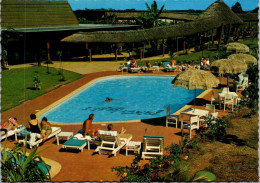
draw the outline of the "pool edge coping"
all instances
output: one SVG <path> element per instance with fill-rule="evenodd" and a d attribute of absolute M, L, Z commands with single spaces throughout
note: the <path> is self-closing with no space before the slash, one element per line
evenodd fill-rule
<path fill-rule="evenodd" d="M 41 110 L 36 113 L 37 118 L 39 118 L 41 115 L 50 110 L 61 103 L 70 98 L 74 95 L 78 93 L 89 86 L 93 84 L 99 80 L 107 78 L 119 76 L 119 75 L 109 75 L 111 76 L 105 76 L 96 78 L 92 80 L 81 86 L 75 90 L 51 104 Z M 97 122 L 93 122 L 93 124 L 99 124 L 118 123 L 134 123 L 141 122 L 141 118 L 140 120 L 136 120 L 118 121 L 113 121 Z M 56 122 L 49 121 L 51 124 L 56 125 L 79 125 L 83 123 L 83 122 L 68 123 Z M 167 77 L 171 76 L 174 77 L 177 75 L 156 75 L 148 74 L 150 75 L 144 74 L 133 75 L 135 76 L 163 76 Z M 208 89 L 203 92 L 198 96 L 195 98 L 202 98 L 212 90 L 213 89 Z M 192 105 L 184 105 L 183 107 L 174 113 L 175 114 L 179 114 L 180 112 L 180 111 L 188 109 Z M 120 77 L 124 76 L 134 76 L 130 74 L 126 74 L 128 75 L 120 75 L 120 76 Z"/>

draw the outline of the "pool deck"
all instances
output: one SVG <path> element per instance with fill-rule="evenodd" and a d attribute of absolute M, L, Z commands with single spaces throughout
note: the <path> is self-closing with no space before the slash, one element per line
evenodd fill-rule
<path fill-rule="evenodd" d="M 61 149 L 62 143 L 59 145 L 56 144 L 56 139 L 52 138 L 39 147 L 38 150 L 46 149 L 40 154 L 44 157 L 52 160 L 58 162 L 61 168 L 51 180 L 56 182 L 63 181 L 119 181 L 119 179 L 116 175 L 116 172 L 111 172 L 111 167 L 116 166 L 123 166 L 130 165 L 135 156 L 131 154 L 125 157 L 125 151 L 123 150 L 114 157 L 109 157 L 106 155 L 93 154 L 95 147 L 93 146 L 89 151 L 85 148 L 83 152 L 81 152 L 74 150 L 69 150 L 65 151 Z M 62 86 L 57 89 L 32 100 L 26 101 L 22 104 L 16 107 L 2 113 L 1 121 L 7 121 L 12 116 L 18 117 L 18 123 L 28 125 L 29 115 L 32 113 L 36 113 L 42 110 L 48 106 L 54 103 L 90 82 L 92 82 L 97 78 L 110 76 L 114 75 L 118 76 L 127 75 L 152 75 L 173 76 L 177 74 L 173 72 L 166 72 L 160 71 L 148 74 L 144 73 L 134 73 L 130 74 L 125 72 L 107 71 L 103 71 L 101 72 L 89 73 L 84 75 L 84 77 L 67 85 Z M 163 135 L 165 138 L 165 147 L 173 143 L 178 144 L 181 139 L 180 128 L 165 127 L 165 118 L 158 118 L 154 119 L 146 120 L 140 122 L 118 123 L 114 123 L 114 129 L 118 131 L 123 127 L 128 131 L 126 132 L 133 135 L 133 140 L 138 141 L 142 141 L 143 135 Z M 62 131 L 70 131 L 75 133 L 82 128 L 82 124 L 64 125 L 54 125 L 61 127 Z M 211 94 L 210 89 L 208 92 L 203 94 L 205 96 L 200 96 L 199 100 L 207 101 L 209 103 Z M 231 110 L 222 111 L 224 110 L 215 110 L 219 113 L 219 117 L 229 114 Z M 93 124 L 93 126 L 102 129 L 106 130 L 106 124 Z M 9 148 L 13 147 L 15 142 L 8 140 L 7 145 Z M 206 108 L 203 105 L 197 106 L 190 105 L 185 107 Z M 142 160 L 140 164 L 145 164 L 148 160 Z M 226 78 L 223 78 L 221 83 L 226 83 Z M 89 114 L 85 114 L 87 119 Z M 0 142 L 3 146 L 4 141 Z"/>

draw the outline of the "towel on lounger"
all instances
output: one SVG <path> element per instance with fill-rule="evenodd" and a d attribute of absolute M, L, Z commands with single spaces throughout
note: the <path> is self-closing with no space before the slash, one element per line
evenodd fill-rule
<path fill-rule="evenodd" d="M 79 133 L 77 133 L 74 137 L 74 139 L 83 140 L 90 140 L 93 139 L 89 136 L 83 137 L 83 135 Z"/>

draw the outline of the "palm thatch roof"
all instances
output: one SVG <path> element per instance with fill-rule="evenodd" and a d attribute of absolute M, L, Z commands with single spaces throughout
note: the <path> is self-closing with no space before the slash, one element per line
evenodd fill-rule
<path fill-rule="evenodd" d="M 258 21 L 258 13 L 240 13 L 242 14 L 237 14 L 239 18 L 243 20 L 244 21 Z"/>
<path fill-rule="evenodd" d="M 249 52 L 249 47 L 246 45 L 241 43 L 233 42 L 234 43 L 230 43 L 226 45 L 226 51 L 229 52 L 236 51 L 236 53 L 245 53 Z"/>
<path fill-rule="evenodd" d="M 171 38 L 177 36 L 187 36 L 196 34 L 204 31 L 208 31 L 221 26 L 221 22 L 216 18 L 213 17 L 211 18 L 198 19 L 190 22 L 183 22 L 178 24 L 163 26 L 147 29 L 134 30 L 126 31 L 108 31 L 86 32 L 82 32 L 76 33 L 61 40 L 63 42 L 81 42 L 94 43 L 92 42 L 98 43 L 102 42 L 109 43 L 124 43 L 129 42 L 129 43 L 149 41 L 151 40 Z"/>
<path fill-rule="evenodd" d="M 212 17 L 218 17 L 219 19 L 223 24 L 223 25 L 230 24 L 242 24 L 243 22 L 226 4 L 221 0 L 219 0 L 215 2 L 210 6 L 203 12 L 198 16 L 198 19 Z"/>
<path fill-rule="evenodd" d="M 50 27 L 73 26 L 79 26 L 78 21 L 71 9 L 71 8 L 67 1 L 45 1 L 39 0 L 35 1 L 21 0 L 2 0 L 1 5 L 1 25 L 2 29 L 11 28 L 21 28 L 44 27 Z"/>
<path fill-rule="evenodd" d="M 239 53 L 240 54 L 233 54 L 229 56 L 228 55 L 228 59 L 240 60 L 245 62 L 247 64 L 257 65 L 257 59 L 253 56 L 252 55 Z"/>
<path fill-rule="evenodd" d="M 240 60 L 228 59 L 219 59 L 221 60 L 217 60 L 212 63 L 211 68 L 216 69 L 219 74 L 223 74 L 227 73 L 231 74 L 235 74 L 243 72 L 245 72 L 247 69 L 248 68 L 246 63 Z"/>
<path fill-rule="evenodd" d="M 219 81 L 211 72 L 202 70 L 194 70 L 190 69 L 182 72 L 177 75 L 172 82 L 173 86 L 176 87 L 182 87 L 190 90 L 193 89 L 209 89 L 215 87 L 217 87 L 219 83 Z"/>
<path fill-rule="evenodd" d="M 159 18 L 170 19 L 181 20 L 185 20 L 189 21 L 194 20 L 196 19 L 198 15 L 184 13 L 180 13 L 170 12 L 164 11 L 159 17 Z M 116 15 L 118 19 L 133 19 L 141 16 L 145 11 L 139 12 L 141 11 L 119 12 L 113 11 L 109 11 L 109 14 L 114 14 Z"/>
<path fill-rule="evenodd" d="M 229 8 L 225 3 L 221 1 L 216 1 L 218 2 L 212 4 L 205 12 L 206 12 L 201 18 L 188 22 L 184 22 L 177 24 L 152 28 L 133 31 L 108 31 L 86 32 L 80 32 L 72 35 L 61 40 L 63 42 L 81 42 L 94 43 L 92 42 L 99 43 L 103 42 L 106 43 L 124 43 L 131 42 L 129 43 L 140 42 L 162 39 L 171 38 L 177 36 L 187 36 L 196 34 L 202 32 L 211 30 L 219 27 L 223 24 L 228 24 L 232 23 L 238 24 L 243 21 L 237 17 Z M 221 8 L 223 8 L 224 14 L 229 18 L 223 17 Z M 215 11 L 219 12 L 214 14 L 213 10 L 217 10 Z"/>

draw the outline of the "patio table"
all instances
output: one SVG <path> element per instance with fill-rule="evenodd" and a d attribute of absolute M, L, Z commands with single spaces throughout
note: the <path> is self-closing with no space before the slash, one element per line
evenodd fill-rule
<path fill-rule="evenodd" d="M 207 116 L 209 112 L 208 110 L 204 110 L 200 109 L 188 108 L 190 109 L 185 110 L 180 113 L 181 115 L 181 132 L 183 136 L 183 115 L 194 116 L 198 116 L 199 118 L 203 116 Z"/>
<path fill-rule="evenodd" d="M 221 100 L 223 100 L 225 98 L 226 94 L 231 94 L 235 100 L 235 106 L 237 104 L 238 96 L 236 92 L 227 92 L 229 93 L 223 92 L 218 92 L 218 95 Z"/>

